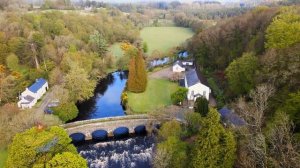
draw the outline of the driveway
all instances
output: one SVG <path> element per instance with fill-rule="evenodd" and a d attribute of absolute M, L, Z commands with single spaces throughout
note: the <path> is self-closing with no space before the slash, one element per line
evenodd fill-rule
<path fill-rule="evenodd" d="M 168 67 L 164 68 L 158 71 L 154 72 L 152 72 L 149 76 L 150 78 L 159 79 L 169 79 L 172 75 L 173 73 L 171 67 Z"/>

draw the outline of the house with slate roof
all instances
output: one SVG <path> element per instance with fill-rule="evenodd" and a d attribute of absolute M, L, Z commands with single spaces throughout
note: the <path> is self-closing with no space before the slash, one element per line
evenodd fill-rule
<path fill-rule="evenodd" d="M 231 125 L 236 127 L 241 126 L 243 126 L 247 123 L 244 120 L 231 110 L 226 107 L 224 107 L 221 109 L 217 111 L 220 113 L 222 121 L 225 123 L 223 124 L 231 124 Z"/>
<path fill-rule="evenodd" d="M 43 95 L 45 94 L 48 89 L 49 88 L 48 83 L 45 79 L 41 78 L 35 80 L 37 81 L 29 87 L 23 92 L 21 94 L 19 97 L 18 107 L 23 109 L 28 108 L 32 108 Z"/>
<path fill-rule="evenodd" d="M 177 60 L 173 65 L 172 67 L 172 71 L 174 72 L 181 73 L 179 72 L 184 72 L 186 70 L 184 64 L 183 66 L 182 61 Z"/>
<path fill-rule="evenodd" d="M 186 71 L 184 80 L 185 84 L 185 86 L 188 90 L 187 96 L 188 100 L 194 101 L 199 97 L 204 97 L 208 100 L 209 100 L 209 96 L 211 92 L 211 89 L 207 86 L 205 85 L 201 82 L 195 69 L 191 69 L 188 71 Z"/>

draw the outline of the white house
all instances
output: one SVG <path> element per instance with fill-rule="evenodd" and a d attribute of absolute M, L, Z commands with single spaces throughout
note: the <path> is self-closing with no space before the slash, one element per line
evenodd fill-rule
<path fill-rule="evenodd" d="M 173 64 L 172 68 L 172 71 L 175 72 L 184 72 L 186 70 L 184 66 L 181 61 L 177 61 Z"/>
<path fill-rule="evenodd" d="M 200 79 L 199 78 L 195 69 L 190 69 L 192 70 L 187 71 L 185 75 L 185 86 L 188 90 L 187 96 L 188 100 L 192 100 L 194 101 L 199 97 L 205 97 L 208 101 L 209 99 L 209 94 L 211 93 L 211 89 L 207 86 L 201 83 Z"/>
<path fill-rule="evenodd" d="M 182 65 L 187 66 L 193 66 L 193 61 L 182 61 Z"/>
<path fill-rule="evenodd" d="M 48 89 L 49 88 L 48 83 L 45 79 L 41 78 L 40 78 L 36 80 L 36 82 L 29 87 L 25 89 L 25 91 L 21 93 L 21 94 L 19 97 L 18 107 L 23 109 L 28 108 L 32 108 L 43 95 L 44 94 L 45 94 Z"/>

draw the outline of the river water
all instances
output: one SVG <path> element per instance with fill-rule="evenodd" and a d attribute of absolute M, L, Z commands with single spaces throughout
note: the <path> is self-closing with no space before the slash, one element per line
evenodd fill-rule
<path fill-rule="evenodd" d="M 94 168 L 147 168 L 152 167 L 152 158 L 155 145 L 154 137 L 148 136 L 144 136 L 140 137 L 131 137 L 126 139 L 120 140 L 113 140 L 105 142 L 98 143 L 92 142 L 87 142 L 77 147 L 78 152 L 87 160 L 89 167 Z M 77 118 L 71 122 L 99 118 L 121 116 L 125 115 L 124 109 L 121 104 L 121 96 L 122 92 L 125 87 L 128 76 L 128 72 L 113 72 L 115 73 L 108 74 L 106 78 L 102 79 L 99 82 L 94 92 L 94 96 L 88 100 L 84 102 L 77 104 L 79 110 L 79 114 Z"/>
<path fill-rule="evenodd" d="M 154 137 L 148 136 L 141 137 L 134 137 L 122 140 L 120 140 L 98 143 L 87 143 L 83 145 L 77 147 L 80 154 L 82 156 L 86 159 L 90 168 L 148 168 L 152 167 L 152 158 L 155 146 Z"/>
<path fill-rule="evenodd" d="M 120 99 L 122 92 L 125 87 L 127 79 L 128 74 L 127 72 L 119 71 L 121 72 L 116 72 L 108 74 L 106 78 L 100 80 L 94 92 L 94 96 L 92 97 L 88 100 L 81 103 L 78 103 L 77 106 L 79 110 L 79 116 L 71 122 L 76 121 L 92 119 L 108 117 L 122 116 L 125 115 L 124 110 L 121 104 L 121 99 Z"/>

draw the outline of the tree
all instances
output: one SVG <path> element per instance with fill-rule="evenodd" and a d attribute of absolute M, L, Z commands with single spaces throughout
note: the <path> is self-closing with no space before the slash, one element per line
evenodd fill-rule
<path fill-rule="evenodd" d="M 166 139 L 171 136 L 174 137 L 180 138 L 180 137 L 182 133 L 182 128 L 179 122 L 175 120 L 174 120 L 164 123 L 159 131 L 159 137 L 160 137 L 165 140 Z"/>
<path fill-rule="evenodd" d="M 182 87 L 181 86 L 178 90 L 171 95 L 171 99 L 173 104 L 178 105 L 179 105 L 186 99 L 187 95 L 188 89 Z"/>
<path fill-rule="evenodd" d="M 187 145 L 177 137 L 171 136 L 172 137 L 168 137 L 166 141 L 163 142 L 158 144 L 157 149 L 157 153 L 160 155 L 155 156 L 154 161 L 154 167 L 159 168 L 181 168 L 186 166 L 187 154 L 186 155 Z"/>
<path fill-rule="evenodd" d="M 38 128 L 40 127 L 34 127 L 24 132 L 16 134 L 13 140 L 8 149 L 8 157 L 6 163 L 7 168 L 29 167 L 33 167 L 36 165 L 41 165 L 41 164 L 45 165 L 50 160 L 57 154 L 65 152 L 69 152 L 77 154 L 76 148 L 71 144 L 71 140 L 68 135 L 66 131 L 62 128 L 57 126 L 55 126 L 48 129 Z"/>
<path fill-rule="evenodd" d="M 147 42 L 144 42 L 143 45 L 143 52 L 146 53 L 148 52 L 148 46 Z"/>
<path fill-rule="evenodd" d="M 202 119 L 200 114 L 198 113 L 192 112 L 185 114 L 186 127 L 188 135 L 193 135 L 199 132 L 201 125 L 201 123 Z"/>
<path fill-rule="evenodd" d="M 192 161 L 192 167 L 216 167 L 229 168 L 233 167 L 234 162 L 236 157 L 235 155 L 236 149 L 236 144 L 234 136 L 229 130 L 225 130 L 220 123 L 220 116 L 215 109 L 210 109 L 210 110 L 206 117 L 203 118 L 201 129 L 199 132 L 195 146 Z"/>
<path fill-rule="evenodd" d="M 9 54 L 6 59 L 6 63 L 8 68 L 12 71 L 18 71 L 19 69 L 19 61 L 18 57 L 14 54 Z"/>
<path fill-rule="evenodd" d="M 266 40 L 267 38 L 266 48 L 285 48 L 290 46 L 296 43 L 300 42 L 300 16 L 299 12 L 291 7 L 292 8 L 287 8 L 282 10 L 280 14 L 273 19 L 273 21 L 267 29 L 266 32 Z"/>
<path fill-rule="evenodd" d="M 207 113 L 208 115 L 209 109 L 209 105 L 208 107 L 209 103 L 208 100 L 204 97 L 198 97 L 195 102 L 194 107 L 194 111 L 201 114 L 202 117 L 206 117 Z"/>
<path fill-rule="evenodd" d="M 80 155 L 69 152 L 65 152 L 61 154 L 57 154 L 47 163 L 46 168 L 55 168 L 59 167 L 64 168 L 62 167 L 75 168 L 87 168 L 87 164 L 85 159 L 80 156 Z"/>
<path fill-rule="evenodd" d="M 300 91 L 296 92 L 298 93 L 293 93 L 289 95 L 289 97 L 285 102 L 283 106 L 284 107 L 278 108 L 282 111 L 286 112 L 286 113 L 293 122 L 295 125 L 295 132 L 300 131 Z"/>
<path fill-rule="evenodd" d="M 292 129 L 292 125 L 289 119 L 288 115 L 281 111 L 280 111 L 275 114 L 274 120 L 268 127 L 267 135 L 266 136 L 267 142 L 270 146 L 268 152 L 270 164 L 274 167 L 298 167 L 300 164 L 300 156 L 299 149 L 297 152 L 297 145 L 293 139 Z"/>
<path fill-rule="evenodd" d="M 104 57 L 108 49 L 107 41 L 105 40 L 104 36 L 97 31 L 95 31 L 94 34 L 90 35 L 90 42 L 94 51 L 101 57 Z"/>
<path fill-rule="evenodd" d="M 96 83 L 94 80 L 90 80 L 88 77 L 88 75 L 83 68 L 81 68 L 75 63 L 71 63 L 69 72 L 68 73 L 65 78 L 65 88 L 69 90 L 70 98 L 73 101 L 81 101 L 85 100 L 89 98 L 93 95 L 94 89 L 96 87 Z"/>
<path fill-rule="evenodd" d="M 230 63 L 231 64 L 227 67 L 225 72 L 228 79 L 230 89 L 237 95 L 241 94 L 245 94 L 249 92 L 250 90 L 254 88 L 255 80 L 254 82 L 255 73 L 258 67 L 257 60 L 258 62 L 257 57 L 256 57 L 251 53 L 244 53 L 243 56 L 237 59 Z"/>
<path fill-rule="evenodd" d="M 66 122 L 73 119 L 77 117 L 79 111 L 78 110 L 76 105 L 74 104 L 76 103 L 71 102 L 68 102 L 61 104 L 58 106 L 53 108 L 54 114 L 58 116 L 63 122 Z"/>
<path fill-rule="evenodd" d="M 140 93 L 145 91 L 147 86 L 147 74 L 144 60 L 142 56 L 142 52 L 140 51 L 136 51 L 136 49 L 132 49 L 126 52 L 130 52 L 132 54 L 131 57 L 129 65 L 129 72 L 127 84 L 128 84 L 128 91 L 136 93 Z"/>

